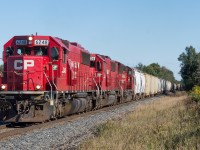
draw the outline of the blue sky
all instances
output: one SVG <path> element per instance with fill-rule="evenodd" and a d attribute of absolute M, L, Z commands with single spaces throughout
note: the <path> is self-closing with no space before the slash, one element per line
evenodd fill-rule
<path fill-rule="evenodd" d="M 37 33 L 41 35 L 49 35 L 58 37 L 79 43 L 88 50 L 93 53 L 98 53 L 108 55 L 113 59 L 120 61 L 125 64 L 131 66 L 135 66 L 140 62 L 146 65 L 154 62 L 166 67 L 173 71 L 176 79 L 180 80 L 178 73 L 180 69 L 180 63 L 177 59 L 180 54 L 184 51 L 186 46 L 192 45 L 198 52 L 200 48 L 200 1 L 196 0 L 151 0 L 97 0 L 61 0 L 57 1 L 53 0 L 24 0 L 14 1 L 9 0 L 5 1 L 1 1 L 0 10 L 0 45 L 2 50 L 4 45 L 13 35 L 28 35 Z"/>

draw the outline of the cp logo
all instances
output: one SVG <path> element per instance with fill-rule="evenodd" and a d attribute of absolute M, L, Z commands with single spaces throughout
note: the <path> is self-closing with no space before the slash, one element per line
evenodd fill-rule
<path fill-rule="evenodd" d="M 14 63 L 14 69 L 17 70 L 22 70 L 24 67 L 24 70 L 27 70 L 28 67 L 33 67 L 34 65 L 34 60 L 24 60 L 24 65 L 22 60 L 15 60 Z"/>

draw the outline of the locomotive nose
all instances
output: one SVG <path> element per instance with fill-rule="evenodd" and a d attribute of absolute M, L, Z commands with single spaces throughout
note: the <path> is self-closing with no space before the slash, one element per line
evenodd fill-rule
<path fill-rule="evenodd" d="M 43 73 L 43 68 L 42 66 L 43 62 L 43 58 L 36 56 L 17 56 L 13 57 L 9 57 L 8 59 L 7 78 L 8 84 L 7 86 L 7 90 L 11 91 L 18 90 L 29 91 L 40 90 L 42 89 Z"/>

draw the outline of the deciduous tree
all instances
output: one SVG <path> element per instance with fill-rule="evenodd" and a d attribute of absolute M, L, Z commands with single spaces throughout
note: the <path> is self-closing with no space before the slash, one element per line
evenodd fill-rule
<path fill-rule="evenodd" d="M 195 48 L 194 48 L 191 46 L 185 48 L 185 52 L 182 53 L 178 58 L 178 60 L 182 63 L 180 64 L 181 68 L 180 73 L 182 77 L 183 81 L 185 85 L 185 89 L 187 90 L 191 90 L 194 85 L 200 85 L 200 78 L 199 80 L 200 74 L 200 54 L 196 52 Z"/>

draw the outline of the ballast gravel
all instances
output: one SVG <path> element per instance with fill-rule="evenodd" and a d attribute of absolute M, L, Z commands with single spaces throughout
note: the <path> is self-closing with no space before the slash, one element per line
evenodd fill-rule
<path fill-rule="evenodd" d="M 45 129 L 40 129 L 40 130 L 25 134 L 26 135 L 15 136 L 5 140 L 0 141 L 0 150 L 22 150 L 26 149 L 30 150 L 34 149 L 35 150 L 47 149 L 45 150 L 54 149 L 74 149 L 82 142 L 92 136 L 93 136 L 95 128 L 96 127 L 101 124 L 109 120 L 114 119 L 121 118 L 121 117 L 129 112 L 134 111 L 134 110 L 138 105 L 142 104 L 146 104 L 159 99 L 159 97 L 153 97 L 155 98 L 151 98 L 140 101 L 137 101 L 124 106 L 121 106 L 117 108 L 109 110 L 110 111 L 101 111 L 92 115 L 90 115 L 83 117 L 71 122 L 67 122 L 63 124 L 58 125 L 58 126 Z"/>

